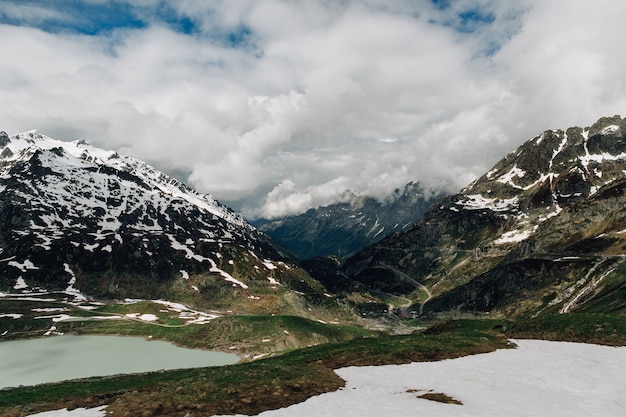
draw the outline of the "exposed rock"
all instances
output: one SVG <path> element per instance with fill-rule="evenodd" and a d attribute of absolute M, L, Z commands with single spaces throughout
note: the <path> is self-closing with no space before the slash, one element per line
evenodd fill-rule
<path fill-rule="evenodd" d="M 0 147 L 4 147 L 5 146 L 9 143 L 10 139 L 10 138 L 6 132 L 4 131 L 0 131 Z"/>
<path fill-rule="evenodd" d="M 494 311 L 512 315 L 564 310 L 566 305 L 583 310 L 586 302 L 615 296 L 613 289 L 604 286 L 603 280 L 619 267 L 626 253 L 626 213 L 624 209 L 626 184 L 626 120 L 615 116 L 601 119 L 589 128 L 574 127 L 564 130 L 547 131 L 531 139 L 501 160 L 488 172 L 454 196 L 441 200 L 430 209 L 419 223 L 408 230 L 388 237 L 362 251 L 345 262 L 341 273 L 369 288 L 403 295 L 419 289 L 418 282 L 429 288 L 434 297 L 424 307 L 425 312 L 457 310 L 487 312 Z M 612 302 L 611 309 L 626 310 L 626 302 Z M 601 302 L 595 302 L 595 311 L 602 311 Z"/>

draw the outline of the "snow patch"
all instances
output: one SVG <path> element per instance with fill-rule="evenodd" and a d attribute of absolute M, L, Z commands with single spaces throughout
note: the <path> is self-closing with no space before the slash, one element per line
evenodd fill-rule
<path fill-rule="evenodd" d="M 159 304 L 166 306 L 169 309 L 173 311 L 181 312 L 182 311 L 188 310 L 188 309 L 185 305 L 178 303 L 161 300 L 150 300 L 154 303 Z"/>
<path fill-rule="evenodd" d="M 499 245 L 511 243 L 517 243 L 522 241 L 526 239 L 532 235 L 533 230 L 513 230 L 503 234 L 497 239 L 493 242 L 495 245 Z"/>
<path fill-rule="evenodd" d="M 57 312 L 68 311 L 68 309 L 64 307 L 61 307 L 57 308 L 32 308 L 31 311 L 34 312 Z"/>
<path fill-rule="evenodd" d="M 63 333 L 62 332 L 58 332 L 56 326 L 52 325 L 44 334 L 44 336 L 57 335 L 63 335 Z"/>
<path fill-rule="evenodd" d="M 517 208 L 518 204 L 518 198 L 514 197 L 509 199 L 486 198 L 479 194 L 472 195 L 466 195 L 464 200 L 456 202 L 456 205 L 462 206 L 465 209 L 470 210 L 487 209 L 498 212 L 507 211 Z"/>
<path fill-rule="evenodd" d="M 554 417 L 623 416 L 626 408 L 626 396 L 622 395 L 622 387 L 626 386 L 626 347 L 612 347 L 575 343 L 528 340 L 516 340 L 517 348 L 435 362 L 425 362 L 400 365 L 349 367 L 336 370 L 337 374 L 347 382 L 343 389 L 313 397 L 304 402 L 280 409 L 261 413 L 262 417 L 287 417 L 350 416 L 369 417 L 394 416 L 465 417 L 469 416 L 502 417 L 550 416 Z M 420 392 L 428 391 L 443 393 L 460 401 L 462 405 L 446 404 L 419 398 Z"/>
<path fill-rule="evenodd" d="M 15 319 L 19 319 L 23 316 L 22 314 L 14 313 L 0 313 L 0 318 L 8 317 L 9 318 Z"/>
<path fill-rule="evenodd" d="M 97 407 L 93 408 L 77 408 L 70 411 L 66 408 L 62 409 L 49 411 L 30 415 L 30 417 L 106 417 L 106 408 L 109 406 L 107 405 Z"/>
<path fill-rule="evenodd" d="M 168 239 L 169 238 L 172 249 L 186 252 L 185 258 L 189 259 L 193 259 L 198 262 L 209 261 L 213 264 L 215 263 L 211 259 L 194 253 L 186 244 L 181 244 L 172 234 L 167 234 Z"/>
<path fill-rule="evenodd" d="M 85 244 L 84 247 L 85 250 L 92 252 L 95 251 L 93 250 L 97 248 L 101 245 L 99 243 L 96 243 L 92 244 Z"/>
<path fill-rule="evenodd" d="M 555 204 L 555 208 L 544 215 L 542 215 L 538 216 L 538 220 L 539 222 L 543 222 L 551 218 L 556 216 L 561 213 L 563 209 L 557 204 Z"/>
<path fill-rule="evenodd" d="M 272 262 L 268 260 L 264 260 L 263 263 L 263 264 L 268 270 L 272 270 L 276 269 L 276 267 Z"/>
<path fill-rule="evenodd" d="M 504 184 L 508 184 L 516 188 L 520 188 L 519 186 L 513 183 L 513 178 L 521 178 L 525 176 L 526 172 L 519 168 L 515 165 L 509 172 L 500 176 L 496 181 Z"/>
<path fill-rule="evenodd" d="M 601 163 L 607 161 L 617 161 L 621 160 L 626 159 L 626 153 L 622 153 L 615 155 L 605 152 L 598 154 L 590 154 L 583 156 L 579 157 L 579 159 L 583 165 L 587 166 L 591 162 Z"/>
<path fill-rule="evenodd" d="M 237 285 L 244 289 L 246 289 L 249 287 L 247 285 L 231 276 L 231 275 L 217 267 L 216 263 L 211 259 L 207 258 L 204 259 L 208 260 L 211 264 L 212 265 L 209 271 L 212 272 L 217 273 L 221 275 L 225 280 L 231 282 L 235 285 Z"/>
<path fill-rule="evenodd" d="M 616 125 L 609 125 L 602 129 L 600 133 L 603 135 L 611 134 L 620 132 L 620 126 Z"/>
<path fill-rule="evenodd" d="M 496 168 L 493 168 L 493 169 L 488 172 L 487 171 L 486 177 L 489 179 L 491 179 L 494 174 L 498 171 Z"/>
<path fill-rule="evenodd" d="M 23 278 L 20 275 L 16 281 L 16 283 L 12 289 L 19 290 L 28 288 L 28 286 Z"/>
<path fill-rule="evenodd" d="M 552 172 L 552 169 L 554 160 L 559 153 L 565 148 L 568 139 L 567 134 L 564 134 L 562 140 L 557 149 L 554 150 L 553 153 L 552 157 L 549 163 L 549 172 Z"/>
<path fill-rule="evenodd" d="M 231 282 L 235 285 L 237 285 L 244 289 L 248 289 L 248 286 L 242 282 L 236 279 L 226 272 L 220 269 L 215 266 L 214 266 L 208 271 L 218 273 L 227 281 Z"/>
<path fill-rule="evenodd" d="M 9 261 L 8 264 L 9 265 L 19 269 L 22 272 L 26 272 L 29 270 L 38 270 L 39 268 L 34 265 L 30 260 L 26 260 L 22 263 L 21 263 L 14 261 Z"/>
<path fill-rule="evenodd" d="M 178 317 L 182 319 L 187 320 L 189 324 L 203 324 L 221 316 L 218 314 L 212 314 L 204 312 L 193 310 L 189 308 L 182 304 L 163 300 L 150 300 L 154 303 L 163 305 L 167 307 L 171 311 L 177 312 L 179 313 Z M 198 288 L 192 287 L 196 290 Z"/>
<path fill-rule="evenodd" d="M 143 314 L 139 315 L 139 313 L 129 313 L 124 316 L 133 319 L 138 319 L 144 321 L 151 322 L 158 321 L 158 317 L 156 315 L 152 314 Z"/>
<path fill-rule="evenodd" d="M 268 277 L 268 282 L 269 280 L 270 284 L 275 285 L 282 285 L 279 282 L 272 277 Z"/>
<path fill-rule="evenodd" d="M 75 301 L 86 301 L 87 299 L 79 290 L 73 287 L 76 282 L 76 278 L 74 273 L 68 264 L 64 262 L 64 270 L 72 276 L 68 282 L 68 287 L 65 289 L 65 293 L 74 297 Z"/>

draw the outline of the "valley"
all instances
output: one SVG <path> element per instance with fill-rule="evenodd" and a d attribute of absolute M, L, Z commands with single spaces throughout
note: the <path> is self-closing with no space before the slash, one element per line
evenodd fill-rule
<path fill-rule="evenodd" d="M 402 207 L 429 205 L 416 219 L 382 236 L 382 229 L 361 246 L 336 252 L 348 229 L 360 225 L 368 231 L 382 206 L 357 199 L 348 206 L 335 206 L 272 223 L 287 239 L 277 243 L 209 195 L 203 195 L 138 160 L 78 142 L 60 142 L 33 131 L 0 139 L 0 341 L 70 335 L 116 335 L 167 341 L 183 347 L 233 353 L 241 359 L 236 365 L 99 377 L 0 390 L 0 416 L 22 417 L 43 410 L 104 407 L 114 415 L 179 415 L 252 414 L 296 404 L 312 396 L 341 389 L 345 383 L 334 370 L 348 366 L 385 365 L 446 359 L 513 348 L 510 339 L 535 339 L 626 346 L 626 211 L 626 120 L 615 116 L 600 119 L 590 127 L 548 131 L 533 137 L 455 195 L 443 195 L 427 203 L 412 186 L 396 196 Z M 329 253 L 301 251 L 317 241 L 328 241 Z M 347 212 L 333 218 L 332 211 Z"/>

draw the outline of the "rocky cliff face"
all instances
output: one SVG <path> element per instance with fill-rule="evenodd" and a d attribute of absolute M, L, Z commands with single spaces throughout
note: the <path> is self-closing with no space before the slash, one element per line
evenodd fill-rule
<path fill-rule="evenodd" d="M 265 237 L 235 213 L 219 203 L 212 196 L 197 193 L 180 182 L 131 157 L 95 148 L 83 142 L 61 142 L 32 131 L 10 137 L 3 132 L 0 136 L 0 292 L 65 292 L 68 297 L 131 298 L 167 298 L 211 307 L 258 302 L 257 292 L 268 292 L 276 299 L 287 288 L 322 294 L 323 288 L 302 271 L 283 262 L 277 252 Z"/>
<path fill-rule="evenodd" d="M 303 214 L 279 219 L 269 220 L 261 219 L 252 223 L 295 258 L 304 259 L 327 256 L 336 256 L 340 258 L 347 258 L 367 246 L 392 233 L 404 230 L 417 222 L 435 200 L 440 196 L 427 192 L 416 183 L 409 183 L 402 189 L 396 189 L 388 201 L 380 201 L 372 197 L 348 193 L 346 201 L 310 210 Z"/>
<path fill-rule="evenodd" d="M 619 116 L 601 119 L 590 127 L 547 131 L 531 139 L 499 162 L 490 171 L 455 195 L 441 200 L 426 213 L 422 221 L 409 230 L 386 238 L 348 260 L 343 267 L 343 273 L 372 288 L 382 291 L 408 294 L 412 292 L 422 303 L 426 298 L 425 311 L 469 310 L 510 314 L 537 314 L 547 311 L 568 311 L 589 309 L 619 311 L 626 310 L 626 281 L 623 263 L 626 252 L 626 218 L 624 186 L 626 182 L 626 121 Z"/>

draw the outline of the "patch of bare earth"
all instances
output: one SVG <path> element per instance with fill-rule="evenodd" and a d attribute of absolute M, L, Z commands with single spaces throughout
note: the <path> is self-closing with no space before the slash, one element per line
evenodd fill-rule
<path fill-rule="evenodd" d="M 432 401 L 448 404 L 463 405 L 462 402 L 451 397 L 444 393 L 439 393 L 431 391 L 427 392 L 417 396 L 419 398 L 426 399 Z M 406 391 L 407 393 L 420 392 L 417 390 L 410 389 Z"/>

